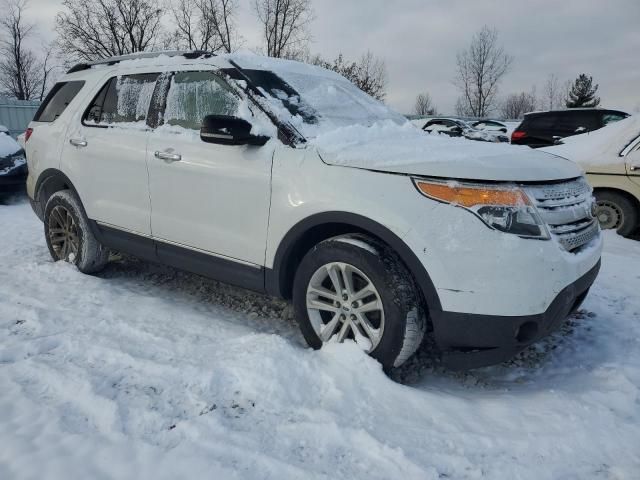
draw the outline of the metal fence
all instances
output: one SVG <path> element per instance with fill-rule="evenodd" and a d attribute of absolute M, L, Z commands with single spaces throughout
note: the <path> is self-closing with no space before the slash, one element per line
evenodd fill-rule
<path fill-rule="evenodd" d="M 18 100 L 2 97 L 0 97 L 0 125 L 7 127 L 11 136 L 15 138 L 21 133 L 25 131 L 29 123 L 33 118 L 40 105 L 40 101 L 22 100 Z"/>

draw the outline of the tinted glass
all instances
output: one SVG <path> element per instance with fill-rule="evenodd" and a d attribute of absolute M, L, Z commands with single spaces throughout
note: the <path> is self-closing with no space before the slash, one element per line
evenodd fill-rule
<path fill-rule="evenodd" d="M 117 77 L 113 77 L 106 83 L 90 105 L 84 119 L 88 124 L 108 125 L 120 123 L 145 123 L 158 74 L 152 73 Z"/>
<path fill-rule="evenodd" d="M 180 72 L 173 75 L 167 97 L 164 119 L 165 123 L 189 129 L 199 130 L 206 115 L 217 115 L 236 116 L 239 104 L 239 99 L 221 79 L 212 72 Z"/>
<path fill-rule="evenodd" d="M 34 121 L 43 122 L 52 122 L 61 115 L 66 108 L 79 92 L 84 84 L 84 81 L 71 81 L 69 82 L 60 82 L 55 85 L 47 96 L 34 117 Z"/>
<path fill-rule="evenodd" d="M 557 120 L 554 126 L 555 129 L 571 132 L 578 132 L 579 129 L 589 130 L 593 130 L 598 128 L 596 115 L 592 112 L 584 111 L 574 111 L 572 112 L 563 112 L 557 115 Z"/>
<path fill-rule="evenodd" d="M 548 114 L 544 115 L 526 116 L 520 128 L 521 129 L 537 129 L 542 130 L 547 129 L 551 129 L 555 123 L 556 117 L 554 114 Z"/>

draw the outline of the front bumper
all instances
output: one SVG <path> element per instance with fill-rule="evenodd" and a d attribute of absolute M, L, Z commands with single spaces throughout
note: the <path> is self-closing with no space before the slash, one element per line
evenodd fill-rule
<path fill-rule="evenodd" d="M 25 188 L 26 184 L 27 175 L 26 170 L 24 173 L 22 172 L 16 174 L 6 175 L 0 175 L 0 192 L 15 191 L 20 190 Z"/>
<path fill-rule="evenodd" d="M 561 326 L 565 319 L 579 308 L 596 278 L 600 268 L 600 260 L 592 269 L 562 290 L 551 303 L 545 312 L 537 315 L 515 316 L 501 316 L 448 312 L 432 312 L 434 324 L 438 326 L 434 331 L 437 344 L 443 351 L 443 364 L 454 370 L 461 370 L 486 366 L 499 363 L 509 359 L 533 343 L 548 335 Z"/>

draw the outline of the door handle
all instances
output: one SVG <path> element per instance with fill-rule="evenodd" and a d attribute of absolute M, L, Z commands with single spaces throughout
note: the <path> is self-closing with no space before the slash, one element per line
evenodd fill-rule
<path fill-rule="evenodd" d="M 181 161 L 182 158 L 180 154 L 173 153 L 167 152 L 156 151 L 154 154 L 155 157 L 159 159 L 163 160 L 167 162 L 174 162 Z"/>
<path fill-rule="evenodd" d="M 631 165 L 630 167 L 630 171 L 635 171 L 640 170 L 640 164 L 636 164 L 638 165 Z"/>
<path fill-rule="evenodd" d="M 71 138 L 69 141 L 71 145 L 78 147 L 85 147 L 89 144 L 88 143 L 86 140 L 81 139 Z"/>

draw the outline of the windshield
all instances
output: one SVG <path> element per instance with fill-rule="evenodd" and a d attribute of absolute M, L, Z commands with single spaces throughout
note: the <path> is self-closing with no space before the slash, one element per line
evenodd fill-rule
<path fill-rule="evenodd" d="M 398 124 L 404 124 L 407 120 L 402 116 L 360 90 L 345 78 L 324 69 L 294 62 L 273 61 L 268 64 L 269 69 L 243 68 L 242 72 L 266 95 L 272 108 L 282 120 L 290 122 L 307 138 L 314 138 L 321 134 L 340 128 L 353 125 L 370 126 L 377 122 L 390 120 Z"/>

